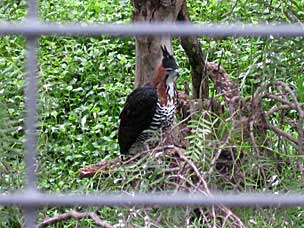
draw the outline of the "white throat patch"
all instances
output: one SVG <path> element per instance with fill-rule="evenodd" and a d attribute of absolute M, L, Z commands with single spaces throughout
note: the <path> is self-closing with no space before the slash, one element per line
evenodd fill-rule
<path fill-rule="evenodd" d="M 168 100 L 168 104 L 166 104 L 170 106 L 174 104 L 174 99 L 173 99 L 175 94 L 174 83 L 173 79 L 172 81 L 167 82 L 169 81 L 167 81 L 166 86 L 167 84 L 167 90 L 168 98 L 169 98 Z"/>
<path fill-rule="evenodd" d="M 173 99 L 175 95 L 175 81 L 177 77 L 177 73 L 178 74 L 177 70 L 171 70 L 170 72 L 169 70 L 169 74 L 166 80 L 166 87 L 169 100 L 168 101 L 168 105 L 173 105 L 174 103 Z"/>

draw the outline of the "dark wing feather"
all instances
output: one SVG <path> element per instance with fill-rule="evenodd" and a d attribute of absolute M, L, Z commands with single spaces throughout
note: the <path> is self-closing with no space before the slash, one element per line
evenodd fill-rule
<path fill-rule="evenodd" d="M 128 97 L 125 106 L 120 115 L 120 123 L 118 135 L 118 139 L 120 147 L 121 154 L 127 154 L 129 149 L 136 140 L 139 135 L 150 126 L 154 114 L 156 110 L 157 102 L 158 98 L 156 89 L 149 84 L 148 84 L 143 87 L 135 89 Z"/>

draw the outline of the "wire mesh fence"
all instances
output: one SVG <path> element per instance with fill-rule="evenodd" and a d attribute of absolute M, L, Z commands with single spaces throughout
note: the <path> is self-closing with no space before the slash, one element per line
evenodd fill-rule
<path fill-rule="evenodd" d="M 20 193 L 0 195 L 0 205 L 12 205 L 24 208 L 25 223 L 25 227 L 35 227 L 37 210 L 38 209 L 45 206 L 73 206 L 77 205 L 90 206 L 125 206 L 129 207 L 134 206 L 140 207 L 147 206 L 169 207 L 176 206 L 203 206 L 224 205 L 232 207 L 248 206 L 251 207 L 264 206 L 289 207 L 304 206 L 304 195 L 295 193 L 275 194 L 267 194 L 263 193 L 257 194 L 250 193 L 232 194 L 215 193 L 212 197 L 201 194 L 171 193 L 157 193 L 144 194 L 136 193 L 127 195 L 123 194 L 113 193 L 85 195 L 51 195 L 38 192 L 36 186 L 36 179 L 35 168 L 37 142 L 36 137 L 37 111 L 36 103 L 37 91 L 37 79 L 36 75 L 37 63 L 37 39 L 42 35 L 98 36 L 105 34 L 113 36 L 160 35 L 188 35 L 218 37 L 232 36 L 236 37 L 241 36 L 255 36 L 278 37 L 304 36 L 304 28 L 302 24 L 259 24 L 255 25 L 249 24 L 177 24 L 172 25 L 164 24 L 102 24 L 98 25 L 64 24 L 45 23 L 39 22 L 37 2 L 34 0 L 28 0 L 28 14 L 27 19 L 23 22 L 16 23 L 0 22 L 0 35 L 22 35 L 26 37 L 26 65 L 27 72 L 25 93 L 26 99 L 26 111 L 25 124 L 26 132 L 25 153 L 26 175 L 26 188 Z"/>

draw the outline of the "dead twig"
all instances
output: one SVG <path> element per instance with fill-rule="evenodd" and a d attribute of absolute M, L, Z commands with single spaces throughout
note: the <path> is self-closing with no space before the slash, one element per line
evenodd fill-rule
<path fill-rule="evenodd" d="M 277 101 L 278 102 L 282 103 L 288 106 L 290 106 L 288 107 L 296 110 L 297 110 L 296 104 L 295 106 L 292 102 L 291 102 L 280 97 L 273 94 L 266 93 L 261 96 L 262 99 L 266 98 Z"/>
<path fill-rule="evenodd" d="M 208 172 L 209 175 L 213 172 L 215 165 L 216 162 L 220 156 L 224 148 L 228 145 L 230 138 L 229 136 L 228 136 L 223 144 L 221 144 L 217 151 L 215 156 L 213 158 L 210 165 L 211 166 Z"/>
<path fill-rule="evenodd" d="M 60 214 L 50 218 L 45 219 L 43 222 L 36 226 L 36 228 L 43 228 L 61 221 L 64 221 L 73 218 L 77 219 L 77 220 L 90 218 L 94 220 L 95 224 L 100 227 L 107 228 L 115 228 L 115 227 L 108 223 L 100 219 L 98 215 L 96 213 L 92 212 L 78 212 L 74 210 L 73 210 L 66 213 Z"/>
<path fill-rule="evenodd" d="M 276 106 L 270 109 L 269 111 L 265 112 L 265 116 L 268 117 L 277 112 L 283 110 L 290 109 L 290 106 L 288 105 L 283 105 L 279 106 Z"/>
<path fill-rule="evenodd" d="M 181 148 L 175 148 L 176 151 L 180 158 L 190 165 L 193 170 L 199 178 L 202 183 L 203 183 L 204 191 L 201 190 L 200 192 L 209 195 L 207 196 L 212 196 L 212 193 L 211 193 L 206 181 L 205 180 L 204 176 L 203 176 L 195 164 L 185 156 Z M 226 215 L 230 215 L 228 217 L 230 218 L 238 224 L 240 228 L 241 227 L 243 228 L 245 227 L 241 220 L 229 209 L 226 207 L 222 205 L 218 205 L 219 209 L 223 211 Z M 214 207 L 212 207 L 212 213 L 214 219 L 216 216 Z"/>
<path fill-rule="evenodd" d="M 186 157 L 182 151 L 182 149 L 175 147 L 175 149 L 180 158 L 182 159 L 190 165 L 196 174 L 199 178 L 202 183 L 203 183 L 204 189 L 208 195 L 211 195 L 211 193 L 208 187 L 207 182 L 206 182 L 204 177 L 200 172 L 194 163 Z"/>

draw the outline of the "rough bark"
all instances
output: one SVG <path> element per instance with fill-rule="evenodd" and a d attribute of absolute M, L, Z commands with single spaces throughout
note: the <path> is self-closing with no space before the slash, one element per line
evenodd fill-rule
<path fill-rule="evenodd" d="M 209 87 L 208 78 L 205 72 L 205 57 L 202 51 L 202 49 L 197 37 L 191 36 L 186 37 L 180 37 L 181 44 L 187 55 L 192 69 L 192 95 L 193 99 L 204 99 L 208 98 L 209 92 Z M 180 12 L 179 12 L 177 20 L 181 22 L 187 23 L 191 22 L 186 2 L 185 1 Z"/>
<path fill-rule="evenodd" d="M 161 36 L 136 36 L 136 68 L 135 87 L 141 86 L 152 79 L 154 71 L 161 60 L 161 52 L 160 45 L 166 45 L 169 51 L 173 53 L 171 42 L 171 37 Z M 133 10 L 134 8 L 133 17 L 133 21 L 138 23 L 143 22 L 151 22 L 149 23 L 162 22 L 173 23 L 175 22 L 183 4 L 184 0 L 132 0 Z"/>

